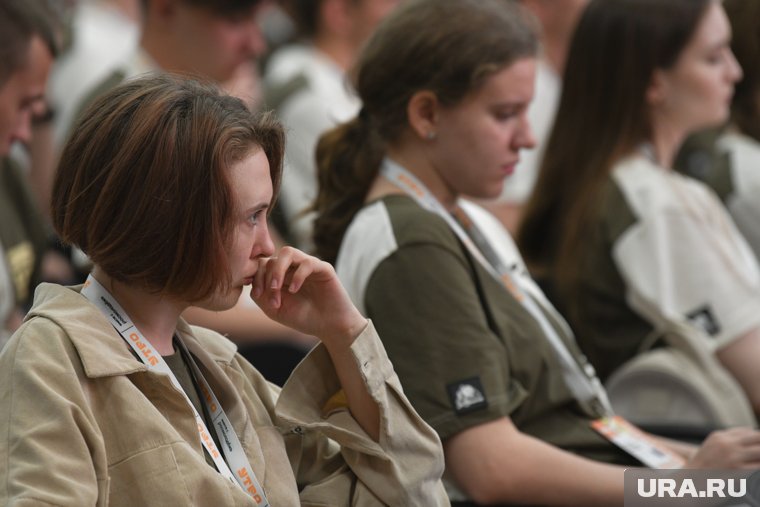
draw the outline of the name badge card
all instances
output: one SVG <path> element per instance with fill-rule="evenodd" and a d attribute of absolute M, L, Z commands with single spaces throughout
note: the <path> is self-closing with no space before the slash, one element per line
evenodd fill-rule
<path fill-rule="evenodd" d="M 591 423 L 593 429 L 609 440 L 614 444 L 636 458 L 649 468 L 656 469 L 681 469 L 686 462 L 683 458 L 657 442 L 629 422 L 621 416 L 599 418 Z"/>

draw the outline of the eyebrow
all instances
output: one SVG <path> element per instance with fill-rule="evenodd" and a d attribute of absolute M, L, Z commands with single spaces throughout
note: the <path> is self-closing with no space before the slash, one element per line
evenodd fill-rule
<path fill-rule="evenodd" d="M 245 209 L 244 213 L 247 214 L 254 212 L 258 212 L 259 211 L 268 209 L 270 207 L 270 203 L 268 202 L 262 202 L 257 204 L 246 209 Z"/>

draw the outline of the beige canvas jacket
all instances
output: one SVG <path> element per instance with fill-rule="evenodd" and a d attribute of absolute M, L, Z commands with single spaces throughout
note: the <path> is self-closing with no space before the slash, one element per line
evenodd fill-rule
<path fill-rule="evenodd" d="M 102 314 L 74 289 L 43 283 L 36 292 L 34 308 L 0 355 L 0 506 L 32 506 L 253 506 L 253 501 L 236 485 L 230 483 L 206 463 L 190 407 L 164 374 L 150 372 L 133 355 Z M 298 367 L 281 391 L 267 381 L 237 353 L 234 345 L 216 333 L 179 322 L 178 330 L 230 419 L 272 506 L 449 505 L 439 479 L 444 468 L 440 441 L 409 405 L 371 323 L 351 347 L 372 396 L 379 403 L 382 421 L 379 444 L 368 437 L 344 407 L 323 415 L 324 404 L 340 387 L 325 347 L 318 345 Z"/>

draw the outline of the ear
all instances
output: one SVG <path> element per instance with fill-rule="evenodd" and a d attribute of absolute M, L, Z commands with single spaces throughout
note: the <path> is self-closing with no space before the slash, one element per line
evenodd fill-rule
<path fill-rule="evenodd" d="M 438 123 L 441 105 L 436 96 L 432 91 L 426 90 L 416 92 L 407 103 L 407 114 L 408 122 L 413 132 L 422 139 L 430 140 L 435 137 Z"/>
<path fill-rule="evenodd" d="M 654 71 L 645 95 L 646 101 L 649 106 L 656 106 L 660 105 L 666 101 L 669 87 L 668 84 L 668 79 L 665 71 L 661 69 L 656 69 Z"/>

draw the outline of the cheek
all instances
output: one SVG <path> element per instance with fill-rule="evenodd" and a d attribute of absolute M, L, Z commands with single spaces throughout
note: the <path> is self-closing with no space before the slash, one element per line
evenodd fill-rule
<path fill-rule="evenodd" d="M 717 72 L 713 69 L 704 69 L 700 72 L 696 72 L 689 82 L 685 87 L 690 96 L 698 100 L 715 100 L 722 99 L 725 93 L 726 87 L 722 74 Z"/>

